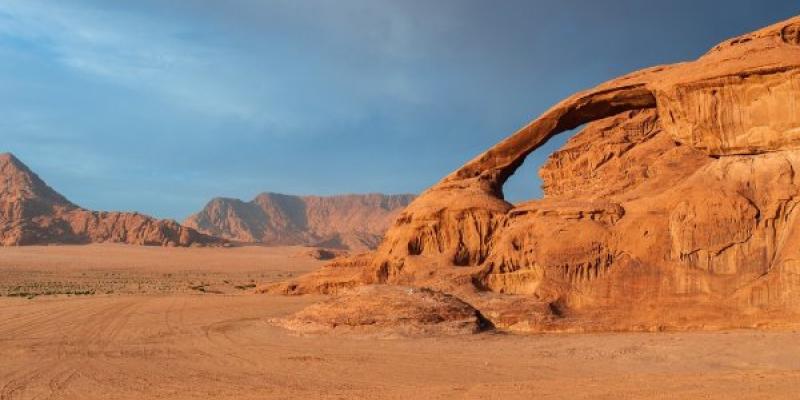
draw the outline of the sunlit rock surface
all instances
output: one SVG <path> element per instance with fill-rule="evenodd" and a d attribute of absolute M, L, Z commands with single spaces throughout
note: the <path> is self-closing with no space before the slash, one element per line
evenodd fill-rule
<path fill-rule="evenodd" d="M 348 267 L 351 286 L 370 283 L 428 286 L 454 293 L 484 313 L 499 328 L 513 330 L 710 329 L 800 322 L 800 227 L 798 203 L 800 151 L 800 18 L 794 18 L 720 44 L 696 61 L 651 68 L 626 75 L 565 99 L 535 120 L 446 177 L 414 200 L 399 216 L 370 261 L 362 267 Z M 529 154 L 555 134 L 582 126 L 582 130 L 551 156 L 541 170 L 544 198 L 514 205 L 503 200 L 502 186 Z M 320 286 L 325 276 L 314 274 L 294 282 L 290 293 Z M 360 279 L 353 279 L 353 268 L 361 270 Z M 330 268 L 325 273 L 332 277 L 338 269 Z"/>

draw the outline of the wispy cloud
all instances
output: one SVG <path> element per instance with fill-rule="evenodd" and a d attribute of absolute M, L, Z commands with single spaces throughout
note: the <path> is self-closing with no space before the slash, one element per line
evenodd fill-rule
<path fill-rule="evenodd" d="M 33 0 L 6 0 L 0 7 L 0 35 L 19 40 L 24 40 L 49 52 L 53 60 L 74 71 L 115 84 L 152 93 L 175 105 L 191 108 L 199 112 L 245 119 L 263 118 L 263 113 L 245 91 L 237 91 L 236 80 L 226 79 L 226 74 L 235 74 L 217 61 L 234 58 L 224 48 L 212 47 L 182 38 L 191 27 L 182 25 L 177 21 L 164 22 L 129 11 L 115 11 L 108 9 L 100 9 L 88 4 L 63 2 L 41 2 Z"/>
<path fill-rule="evenodd" d="M 434 44 L 426 42 L 424 27 L 446 30 L 451 22 L 439 13 L 414 13 L 412 8 L 388 1 L 294 2 L 239 2 L 233 6 L 217 4 L 186 6 L 186 11 L 206 10 L 205 18 L 224 24 L 226 16 L 230 18 L 221 33 L 207 30 L 214 23 L 199 24 L 197 20 L 167 17 L 145 13 L 130 4 L 119 6 L 106 2 L 58 2 L 34 0 L 6 0 L 0 6 L 0 36 L 25 41 L 47 52 L 53 60 L 68 69 L 95 79 L 151 94 L 169 104 L 199 113 L 242 120 L 266 129 L 295 132 L 320 129 L 337 119 L 344 122 L 364 118 L 366 109 L 383 101 L 420 105 L 430 101 L 431 89 L 410 65 L 426 56 Z M 297 58 L 287 62 L 274 46 L 297 46 L 289 52 Z M 267 47 L 254 55 L 241 49 L 256 47 L 262 40 Z M 237 38 L 236 32 L 248 29 L 235 24 L 249 23 L 251 31 Z M 280 38 L 286 33 L 296 36 L 287 41 Z M 302 38 L 302 31 L 310 32 L 310 37 Z M 297 60 L 306 63 L 298 71 Z M 318 114 L 318 118 L 308 118 L 309 112 Z M 436 20 L 422 22 L 423 17 Z"/>
<path fill-rule="evenodd" d="M 303 193 L 349 191 L 417 191 L 437 179 L 570 93 L 643 66 L 691 58 L 719 40 L 797 13 L 797 0 L 774 1 L 767 7 L 757 0 L 729 0 L 730 8 L 693 0 L 645 3 L 635 0 L 599 2 L 515 0 L 493 2 L 469 0 L 0 0 L 0 151 L 15 151 L 77 203 L 104 209 L 130 207 L 158 215 L 184 215 L 193 210 L 184 202 L 144 193 L 185 193 L 191 199 L 271 190 Z M 536 176 L 531 173 L 519 186 L 534 191 Z M 541 162 L 534 153 L 528 165 Z"/>

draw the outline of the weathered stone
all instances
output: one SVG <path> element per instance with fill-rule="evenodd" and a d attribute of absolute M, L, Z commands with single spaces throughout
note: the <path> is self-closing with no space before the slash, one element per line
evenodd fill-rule
<path fill-rule="evenodd" d="M 798 201 L 800 182 L 795 173 L 800 167 L 800 47 L 797 40 L 800 16 L 722 43 L 696 61 L 644 69 L 567 98 L 523 128 L 458 169 L 419 196 L 402 212 L 363 271 L 361 283 L 416 284 L 420 282 L 458 293 L 490 318 L 504 316 L 496 325 L 515 330 L 564 330 L 717 328 L 800 321 L 800 227 Z M 502 186 L 529 154 L 554 135 L 586 124 L 584 128 L 551 156 L 542 169 L 544 199 L 513 205 L 503 199 Z M 531 317 L 510 308 L 529 308 Z"/>

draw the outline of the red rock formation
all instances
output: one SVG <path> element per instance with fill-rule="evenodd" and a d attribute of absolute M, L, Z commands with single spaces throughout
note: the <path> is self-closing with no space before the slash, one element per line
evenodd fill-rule
<path fill-rule="evenodd" d="M 273 193 L 262 193 L 249 203 L 234 199 L 217 198 L 209 202 L 203 210 L 184 221 L 184 225 L 208 234 L 240 242 L 292 245 L 304 245 L 343 249 L 359 250 L 374 249 L 380 241 L 385 231 L 400 210 L 411 202 L 413 195 L 386 195 L 380 194 L 324 196 L 296 196 Z"/>
<path fill-rule="evenodd" d="M 351 267 L 339 284 L 379 283 L 432 286 L 458 294 L 478 308 L 498 327 L 512 330 L 710 328 L 800 322 L 800 196 L 800 182 L 794 173 L 800 166 L 800 16 L 722 43 L 696 61 L 651 68 L 627 75 L 570 97 L 451 174 L 416 198 L 399 216 L 355 283 Z M 531 152 L 552 136 L 585 124 L 584 128 L 549 159 L 541 171 L 545 198 L 514 205 L 503 200 L 502 185 Z M 331 287 L 335 269 L 330 268 L 279 289 L 291 293 Z"/>
<path fill-rule="evenodd" d="M 114 242 L 145 245 L 181 246 L 215 244 L 222 244 L 221 240 L 202 234 L 192 229 L 186 228 L 171 220 L 159 220 L 136 213 L 108 212 L 96 212 L 83 209 L 69 201 L 50 187 L 11 153 L 0 154 L 0 244 L 5 246 L 62 243 Z"/>
<path fill-rule="evenodd" d="M 275 320 L 277 324 L 292 330 L 309 333 L 324 332 L 336 332 L 378 334 L 398 334 L 406 336 L 477 333 L 487 328 L 486 322 L 477 310 L 468 304 L 453 296 L 432 290 L 398 286 L 383 286 L 379 285 L 362 287 L 311 306 L 288 318 Z"/>

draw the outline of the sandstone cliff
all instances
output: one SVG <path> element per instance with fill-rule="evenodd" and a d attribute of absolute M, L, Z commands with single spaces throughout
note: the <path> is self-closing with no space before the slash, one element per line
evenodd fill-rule
<path fill-rule="evenodd" d="M 71 244 L 97 242 L 114 242 L 145 245 L 182 246 L 216 244 L 222 244 L 221 240 L 200 233 L 192 229 L 186 228 L 171 220 L 159 220 L 136 213 L 112 212 L 99 212 L 86 210 L 72 203 L 51 188 L 11 153 L 0 154 L 0 245 L 6 246 L 42 244 Z"/>
<path fill-rule="evenodd" d="M 203 210 L 184 221 L 184 225 L 208 234 L 240 242 L 291 245 L 304 245 L 355 250 L 374 249 L 380 241 L 385 231 L 399 212 L 412 201 L 414 195 L 391 195 L 375 194 L 328 196 L 296 196 L 273 193 L 262 193 L 250 202 L 235 199 L 217 198 L 210 201 Z"/>
<path fill-rule="evenodd" d="M 343 288 L 372 283 L 428 286 L 459 295 L 476 307 L 500 329 L 515 330 L 672 329 L 734 327 L 800 323 L 800 179 L 795 175 L 800 165 L 800 16 L 719 44 L 696 61 L 649 68 L 613 80 L 565 99 L 535 120 L 446 177 L 414 200 L 398 217 L 376 252 L 345 267 L 338 263 L 293 283 L 265 289 L 287 293 L 336 292 Z M 552 136 L 584 125 L 580 131 L 541 168 L 545 198 L 517 204 L 505 202 L 501 187 L 530 154 Z"/>

